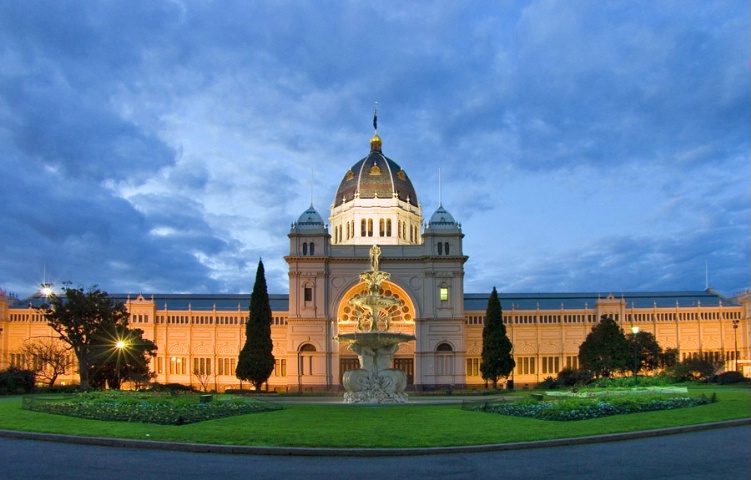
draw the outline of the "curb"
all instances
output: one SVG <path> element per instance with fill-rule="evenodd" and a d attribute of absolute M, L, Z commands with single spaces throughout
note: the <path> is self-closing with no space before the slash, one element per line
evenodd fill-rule
<path fill-rule="evenodd" d="M 0 437 L 18 439 L 125 448 L 135 448 L 200 453 L 289 456 L 379 457 L 386 456 L 404 456 L 477 453 L 579 445 L 645 438 L 716 429 L 751 425 L 751 418 L 728 421 L 652 430 L 583 437 L 525 442 L 468 446 L 394 449 L 380 448 L 364 448 L 348 449 L 326 448 L 245 446 L 179 443 L 98 437 L 83 437 L 68 435 L 16 431 L 8 430 L 0 430 Z"/>

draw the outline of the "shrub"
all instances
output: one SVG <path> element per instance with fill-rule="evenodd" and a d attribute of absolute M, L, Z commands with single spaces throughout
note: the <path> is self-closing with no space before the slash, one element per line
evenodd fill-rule
<path fill-rule="evenodd" d="M 748 381 L 748 379 L 741 373 L 737 371 L 728 371 L 714 377 L 713 381 L 722 385 L 728 384 L 739 383 Z"/>
<path fill-rule="evenodd" d="M 584 369 L 574 370 L 570 368 L 566 368 L 559 372 L 557 378 L 557 383 L 567 386 L 586 385 L 592 382 L 594 378 L 593 372 Z"/>
<path fill-rule="evenodd" d="M 542 382 L 538 383 L 537 388 L 547 390 L 551 390 L 556 389 L 560 387 L 559 383 L 551 376 L 547 376 Z"/>
<path fill-rule="evenodd" d="M 197 391 L 193 386 L 185 385 L 178 383 L 170 383 L 164 384 L 154 383 L 150 385 L 150 390 L 156 392 L 195 392 Z"/>
<path fill-rule="evenodd" d="M 27 370 L 16 367 L 10 367 L 0 372 L 0 394 L 12 394 L 10 395 L 30 393 L 34 391 L 35 385 L 35 372 L 31 370 Z"/>
<path fill-rule="evenodd" d="M 669 368 L 667 371 L 669 375 L 679 381 L 692 381 L 696 380 L 703 381 L 708 381 L 715 376 L 716 372 L 722 367 L 723 363 L 721 362 L 718 363 L 700 358 L 695 358 L 691 357 Z"/>

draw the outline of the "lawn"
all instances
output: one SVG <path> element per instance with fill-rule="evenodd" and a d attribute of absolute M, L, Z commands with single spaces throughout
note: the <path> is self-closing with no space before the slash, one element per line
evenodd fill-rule
<path fill-rule="evenodd" d="M 665 411 L 637 413 L 571 422 L 557 422 L 482 413 L 463 410 L 459 405 L 407 405 L 385 406 L 299 404 L 286 406 L 283 410 L 236 416 L 179 426 L 92 420 L 22 410 L 20 396 L 0 399 L 0 429 L 92 436 L 178 442 L 232 445 L 351 448 L 403 448 L 475 445 L 519 442 L 606 434 L 698 424 L 751 417 L 751 395 L 748 389 L 709 386 L 689 388 L 689 395 L 696 395 L 717 393 L 718 402 L 702 406 Z"/>

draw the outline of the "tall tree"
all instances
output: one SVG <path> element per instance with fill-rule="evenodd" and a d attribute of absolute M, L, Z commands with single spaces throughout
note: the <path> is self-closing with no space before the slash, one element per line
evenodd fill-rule
<path fill-rule="evenodd" d="M 63 296 L 52 294 L 48 299 L 48 303 L 43 304 L 38 310 L 44 316 L 51 328 L 58 333 L 60 340 L 70 345 L 78 361 L 80 388 L 84 390 L 90 389 L 89 378 L 89 373 L 94 363 L 96 342 L 104 330 L 127 326 L 129 314 L 123 302 L 115 302 L 111 300 L 106 292 L 99 290 L 95 285 L 86 291 L 82 288 L 70 288 L 67 284 L 63 289 Z"/>
<path fill-rule="evenodd" d="M 579 362 L 581 367 L 592 371 L 596 376 L 609 377 L 612 372 L 619 371 L 627 371 L 629 367 L 629 362 L 633 360 L 629 350 L 629 344 L 622 329 L 610 315 L 603 315 L 600 322 L 594 326 L 579 349 Z"/>
<path fill-rule="evenodd" d="M 635 334 L 632 333 L 628 336 L 629 350 L 631 357 L 631 361 L 629 365 L 632 373 L 636 374 L 643 369 L 649 371 L 658 368 L 662 360 L 662 349 L 652 333 L 644 331 L 640 331 Z M 636 372 L 632 371 L 636 368 Z"/>
<path fill-rule="evenodd" d="M 89 374 L 90 384 L 96 388 L 101 388 L 120 389 L 123 382 L 129 380 L 138 383 L 146 383 L 156 375 L 149 368 L 150 359 L 156 355 L 157 345 L 149 339 L 143 338 L 144 331 L 138 328 L 132 329 L 122 325 L 118 325 L 113 328 L 104 328 L 97 333 L 92 348 L 92 361 Z"/>
<path fill-rule="evenodd" d="M 506 333 L 506 328 L 503 322 L 501 304 L 495 287 L 494 287 L 488 302 L 483 331 L 482 361 L 480 367 L 482 378 L 486 380 L 492 380 L 494 390 L 500 378 L 509 376 L 515 367 L 515 361 L 511 353 L 512 349 L 512 344 Z"/>
<path fill-rule="evenodd" d="M 269 301 L 263 263 L 259 260 L 254 287 L 251 295 L 249 311 L 249 317 L 246 323 L 246 341 L 240 353 L 236 373 L 237 378 L 253 383 L 256 390 L 260 390 L 263 383 L 267 381 L 273 371 L 275 360 L 273 354 L 273 346 L 271 335 L 272 312 Z"/>

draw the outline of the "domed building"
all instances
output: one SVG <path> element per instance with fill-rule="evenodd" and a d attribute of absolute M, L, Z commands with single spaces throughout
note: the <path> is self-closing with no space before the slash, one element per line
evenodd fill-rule
<path fill-rule="evenodd" d="M 290 253 L 285 258 L 289 266 L 289 305 L 285 346 L 287 355 L 300 357 L 293 369 L 303 385 L 340 385 L 343 372 L 359 367 L 357 356 L 334 339 L 338 334 L 354 332 L 356 321 L 354 312 L 350 311 L 349 300 L 366 289 L 359 273 L 369 270 L 370 248 L 376 244 L 381 248 L 380 270 L 390 273 L 390 279 L 382 285 L 385 295 L 395 295 L 401 302 L 389 311 L 392 331 L 415 335 L 416 341 L 400 345 L 393 364 L 407 373 L 408 381 L 416 386 L 464 383 L 465 326 L 463 280 L 463 266 L 468 257 L 463 255 L 461 228 L 441 205 L 423 232 L 423 216 L 415 189 L 405 170 L 382 152 L 383 141 L 376 132 L 370 141 L 370 152 L 346 171 L 335 194 L 329 219 L 331 233 L 324 228 L 312 228 L 315 209 L 311 206 L 292 227 L 290 233 Z"/>
<path fill-rule="evenodd" d="M 383 153 L 383 141 L 375 131 L 368 154 L 345 171 L 331 204 L 328 227 L 312 203 L 290 227 L 288 255 L 289 293 L 269 294 L 273 314 L 272 335 L 275 369 L 268 381 L 269 388 L 284 391 L 340 391 L 344 372 L 359 367 L 358 357 L 335 337 L 356 331 L 358 313 L 349 300 L 365 293 L 366 285 L 359 275 L 370 269 L 370 248 L 380 246 L 379 270 L 391 275 L 379 285 L 383 295 L 397 299 L 386 312 L 390 320 L 390 330 L 416 336 L 414 341 L 400 344 L 392 364 L 406 373 L 410 390 L 485 385 L 480 373 L 483 322 L 490 292 L 464 293 L 463 229 L 441 202 L 425 224 L 418 197 L 407 171 Z M 693 357 L 724 361 L 726 370 L 737 369 L 751 376 L 749 341 L 750 293 L 730 299 L 711 289 L 705 291 L 606 293 L 499 293 L 516 366 L 509 380 L 519 385 L 533 385 L 566 368 L 578 368 L 578 348 L 603 315 L 611 315 L 627 332 L 636 327 L 653 334 L 663 348 L 675 349 L 682 359 Z M 238 354 L 245 341 L 245 324 L 248 317 L 249 295 L 164 294 L 109 295 L 127 306 L 132 324 L 159 346 L 151 367 L 159 383 L 179 383 L 218 390 L 242 387 L 235 375 Z M 23 355 L 23 344 L 30 338 L 55 336 L 34 307 L 45 301 L 40 294 L 25 300 L 13 299 L 0 290 L 0 369 L 10 366 L 28 367 L 31 361 Z M 77 375 L 73 372 L 59 377 L 59 383 L 77 382 Z M 204 372 L 200 379 L 193 372 Z"/>

